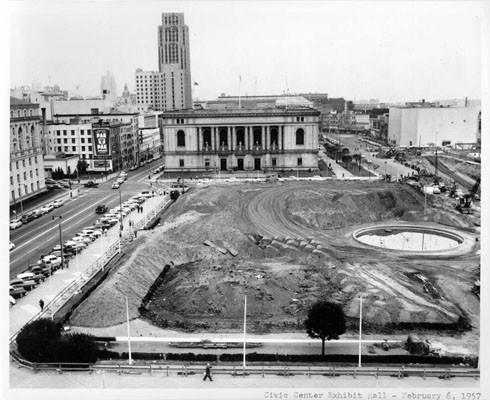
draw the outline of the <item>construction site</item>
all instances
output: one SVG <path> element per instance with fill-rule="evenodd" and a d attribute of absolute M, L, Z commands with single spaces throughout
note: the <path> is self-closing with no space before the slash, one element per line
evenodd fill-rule
<path fill-rule="evenodd" d="M 130 320 L 150 323 L 155 337 L 166 330 L 204 334 L 240 332 L 243 328 L 244 296 L 248 298 L 247 331 L 254 334 L 305 333 L 304 322 L 311 305 L 320 299 L 341 303 L 347 319 L 347 334 L 355 334 L 359 328 L 360 296 L 363 298 L 363 332 L 382 336 L 415 334 L 423 338 L 447 338 L 463 347 L 467 354 L 478 355 L 480 318 L 479 291 L 480 267 L 480 209 L 474 185 L 468 184 L 467 194 L 458 195 L 450 186 L 455 174 L 469 182 L 479 175 L 479 167 L 456 160 L 439 158 L 439 184 L 447 183 L 448 188 L 438 195 L 422 189 L 423 176 L 411 181 L 389 182 L 385 180 L 302 180 L 280 179 L 271 182 L 235 179 L 229 182 L 192 184 L 161 216 L 157 227 L 141 235 L 124 249 L 124 258 L 102 283 L 71 314 L 69 325 L 89 332 L 120 325 L 126 322 L 125 296 L 128 300 Z M 431 158 L 419 157 L 409 161 L 425 168 L 428 176 L 435 171 Z M 442 167 L 455 173 L 445 177 Z M 465 210 L 464 199 L 470 201 Z"/>

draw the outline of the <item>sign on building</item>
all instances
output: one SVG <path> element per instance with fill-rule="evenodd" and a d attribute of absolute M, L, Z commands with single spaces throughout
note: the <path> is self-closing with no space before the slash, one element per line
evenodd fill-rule
<path fill-rule="evenodd" d="M 110 128 L 93 128 L 93 136 L 94 146 L 95 150 L 94 155 L 105 156 L 110 156 Z"/>

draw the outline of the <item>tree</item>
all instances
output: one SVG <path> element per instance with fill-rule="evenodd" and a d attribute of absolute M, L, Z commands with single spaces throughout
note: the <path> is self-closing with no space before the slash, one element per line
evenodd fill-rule
<path fill-rule="evenodd" d="M 89 165 L 87 161 L 84 159 L 80 159 L 77 164 L 77 170 L 82 174 L 86 173 L 87 169 Z"/>
<path fill-rule="evenodd" d="M 39 319 L 25 325 L 19 333 L 16 340 L 19 353 L 28 360 L 34 362 L 46 362 L 51 361 L 52 357 L 50 353 L 51 345 L 61 337 L 61 325 L 54 322 L 50 319 L 42 318 L 44 319 Z"/>
<path fill-rule="evenodd" d="M 83 333 L 76 333 L 64 335 L 58 340 L 52 342 L 50 351 L 54 362 L 71 363 L 94 363 L 97 359 L 98 347 L 94 337 L 92 335 Z"/>
<path fill-rule="evenodd" d="M 322 357 L 325 353 L 325 340 L 338 340 L 340 335 L 346 331 L 346 327 L 345 316 L 341 305 L 332 302 L 324 301 L 319 301 L 312 306 L 308 313 L 308 316 L 305 322 L 306 331 L 311 338 L 320 338 L 322 341 Z"/>

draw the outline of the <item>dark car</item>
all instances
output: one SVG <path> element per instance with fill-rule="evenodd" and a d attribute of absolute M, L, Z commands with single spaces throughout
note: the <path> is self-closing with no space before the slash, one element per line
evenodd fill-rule
<path fill-rule="evenodd" d="M 21 218 L 22 223 L 25 224 L 35 219 L 36 217 L 34 212 L 30 212 L 28 213 L 23 215 Z"/>
<path fill-rule="evenodd" d="M 97 206 L 95 210 L 95 213 L 100 214 L 104 214 L 108 209 L 106 205 L 102 204 L 101 204 Z"/>
<path fill-rule="evenodd" d="M 99 184 L 95 182 L 90 180 L 91 181 L 87 181 L 84 185 L 86 187 L 90 187 L 88 188 L 94 187 L 98 187 Z"/>

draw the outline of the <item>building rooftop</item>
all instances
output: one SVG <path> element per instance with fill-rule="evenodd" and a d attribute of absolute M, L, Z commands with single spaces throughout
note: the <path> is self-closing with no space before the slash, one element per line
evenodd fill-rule
<path fill-rule="evenodd" d="M 38 106 L 38 104 L 30 103 L 14 97 L 10 96 L 10 106 Z"/>

